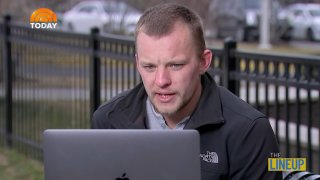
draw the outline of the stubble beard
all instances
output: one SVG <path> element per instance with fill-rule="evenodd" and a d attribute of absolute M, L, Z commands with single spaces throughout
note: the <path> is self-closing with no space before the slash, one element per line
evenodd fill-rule
<path fill-rule="evenodd" d="M 163 115 L 170 116 L 172 116 L 176 114 L 188 104 L 191 100 L 191 98 L 190 98 L 187 100 L 182 100 L 184 99 L 180 96 L 175 100 L 179 102 L 173 102 L 178 104 L 173 104 L 173 107 L 169 107 L 165 104 L 158 105 L 157 103 L 153 102 L 152 103 L 154 107 L 157 112 Z"/>

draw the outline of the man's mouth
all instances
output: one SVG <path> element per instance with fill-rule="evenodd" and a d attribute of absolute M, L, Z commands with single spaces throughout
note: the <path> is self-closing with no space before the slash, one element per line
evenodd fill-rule
<path fill-rule="evenodd" d="M 155 93 L 155 96 L 158 101 L 162 103 L 167 103 L 171 101 L 172 101 L 172 98 L 173 100 L 175 94 L 173 93 Z"/>

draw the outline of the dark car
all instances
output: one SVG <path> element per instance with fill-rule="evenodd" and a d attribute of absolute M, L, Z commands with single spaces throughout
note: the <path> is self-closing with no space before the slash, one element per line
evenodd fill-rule
<path fill-rule="evenodd" d="M 207 36 L 210 36 L 218 38 L 222 38 L 230 36 L 239 41 L 246 41 L 258 38 L 259 34 L 260 19 L 261 5 L 262 0 L 212 0 L 210 4 L 206 24 L 206 28 L 205 32 Z M 277 19 L 277 11 L 279 7 L 279 3 L 275 0 L 271 0 L 271 17 L 270 22 L 272 27 L 276 27 Z"/>

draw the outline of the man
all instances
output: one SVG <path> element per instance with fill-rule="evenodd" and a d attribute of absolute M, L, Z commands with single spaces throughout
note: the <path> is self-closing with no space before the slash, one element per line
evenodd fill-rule
<path fill-rule="evenodd" d="M 212 57 L 212 51 L 206 49 L 201 21 L 197 14 L 185 7 L 174 4 L 164 4 L 151 8 L 144 13 L 137 24 L 135 37 L 136 41 L 136 65 L 143 82 L 131 90 L 119 95 L 100 107 L 93 115 L 92 128 L 107 129 L 195 129 L 199 131 L 201 139 L 201 175 L 203 180 L 232 179 L 258 180 L 263 179 L 281 179 L 281 173 L 267 172 L 267 159 L 271 153 L 279 152 L 276 140 L 267 118 L 224 88 L 217 86 L 214 80 L 206 71 L 210 65 Z M 210 155 L 215 154 L 214 160 Z"/>

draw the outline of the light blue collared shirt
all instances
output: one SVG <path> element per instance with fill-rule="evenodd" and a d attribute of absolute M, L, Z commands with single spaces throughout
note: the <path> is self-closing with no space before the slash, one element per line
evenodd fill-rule
<path fill-rule="evenodd" d="M 146 101 L 147 119 L 147 127 L 150 129 L 167 130 L 172 129 L 168 127 L 162 115 L 156 111 L 149 98 L 148 97 Z M 189 120 L 190 116 L 186 116 L 182 121 L 178 123 L 174 129 L 175 130 L 183 130 L 183 129 Z"/>

